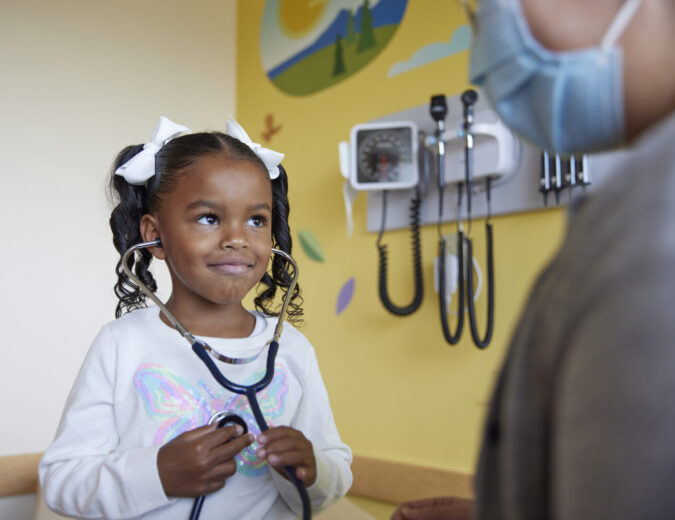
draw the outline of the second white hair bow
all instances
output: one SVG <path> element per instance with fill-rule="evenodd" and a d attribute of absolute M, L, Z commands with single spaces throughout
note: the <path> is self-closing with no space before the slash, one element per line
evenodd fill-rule
<path fill-rule="evenodd" d="M 155 157 L 157 153 L 168 141 L 177 136 L 184 133 L 191 133 L 190 129 L 182 125 L 175 123 L 167 118 L 162 116 L 155 128 L 149 142 L 145 144 L 142 150 L 128 161 L 116 169 L 115 173 L 124 177 L 129 184 L 136 185 L 142 185 L 146 183 L 148 179 L 155 174 Z"/>
<path fill-rule="evenodd" d="M 276 179 L 280 172 L 278 166 L 284 158 L 284 154 L 263 147 L 258 143 L 252 142 L 249 136 L 243 128 L 231 117 L 230 117 L 226 124 L 226 133 L 231 136 L 239 140 L 253 150 L 253 151 L 262 161 L 265 165 L 269 173 L 270 179 Z"/>

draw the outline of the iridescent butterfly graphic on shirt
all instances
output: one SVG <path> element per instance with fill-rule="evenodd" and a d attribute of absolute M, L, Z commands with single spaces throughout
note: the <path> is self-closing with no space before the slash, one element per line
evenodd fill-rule
<path fill-rule="evenodd" d="M 162 445 L 184 432 L 207 424 L 210 417 L 215 413 L 222 410 L 234 411 L 246 421 L 250 432 L 257 436 L 260 431 L 245 396 L 234 394 L 221 387 L 216 393 L 202 380 L 198 381 L 196 388 L 170 369 L 156 364 L 144 364 L 137 369 L 133 379 L 134 386 L 142 400 L 147 413 L 150 418 L 163 421 L 158 428 L 153 440 L 153 446 Z M 288 381 L 287 370 L 284 364 L 277 362 L 272 382 L 258 396 L 258 401 L 269 426 L 273 426 L 273 419 L 280 417 L 285 410 L 288 391 Z M 269 469 L 264 459 L 259 459 L 254 452 L 258 444 L 254 443 L 236 455 L 238 471 L 245 476 L 254 477 L 267 473 Z M 243 384 L 250 384 L 262 378 L 264 368 L 249 377 Z"/>

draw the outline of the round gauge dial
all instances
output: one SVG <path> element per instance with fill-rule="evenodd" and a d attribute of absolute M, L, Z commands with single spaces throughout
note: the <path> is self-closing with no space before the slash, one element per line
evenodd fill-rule
<path fill-rule="evenodd" d="M 370 183 L 395 182 L 406 179 L 412 162 L 411 131 L 409 127 L 399 128 L 363 130 L 359 135 L 357 153 L 357 177 L 359 182 Z"/>

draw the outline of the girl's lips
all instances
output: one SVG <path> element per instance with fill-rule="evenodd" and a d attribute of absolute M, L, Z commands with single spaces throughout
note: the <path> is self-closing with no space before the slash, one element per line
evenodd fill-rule
<path fill-rule="evenodd" d="M 253 267 L 247 263 L 243 262 L 229 262 L 223 263 L 213 264 L 209 267 L 223 274 L 232 275 L 239 275 L 244 274 L 250 270 Z"/>

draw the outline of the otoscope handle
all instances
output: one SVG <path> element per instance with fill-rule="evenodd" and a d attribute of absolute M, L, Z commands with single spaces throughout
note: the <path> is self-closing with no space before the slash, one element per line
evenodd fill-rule
<path fill-rule="evenodd" d="M 436 139 L 437 153 L 437 169 L 439 191 L 443 189 L 445 185 L 445 142 L 443 139 L 443 135 L 445 128 L 444 123 L 447 113 L 447 103 L 445 94 L 431 96 L 430 107 L 430 113 L 432 118 L 436 123 L 436 128 L 434 135 Z"/>
<path fill-rule="evenodd" d="M 476 102 L 478 98 L 477 92 L 471 88 L 462 93 L 461 99 L 463 106 L 463 116 L 464 118 L 463 127 L 465 138 L 465 182 L 467 189 L 467 216 L 470 224 L 471 218 L 471 204 L 473 176 L 473 136 L 472 132 L 473 116 L 473 106 Z"/>

